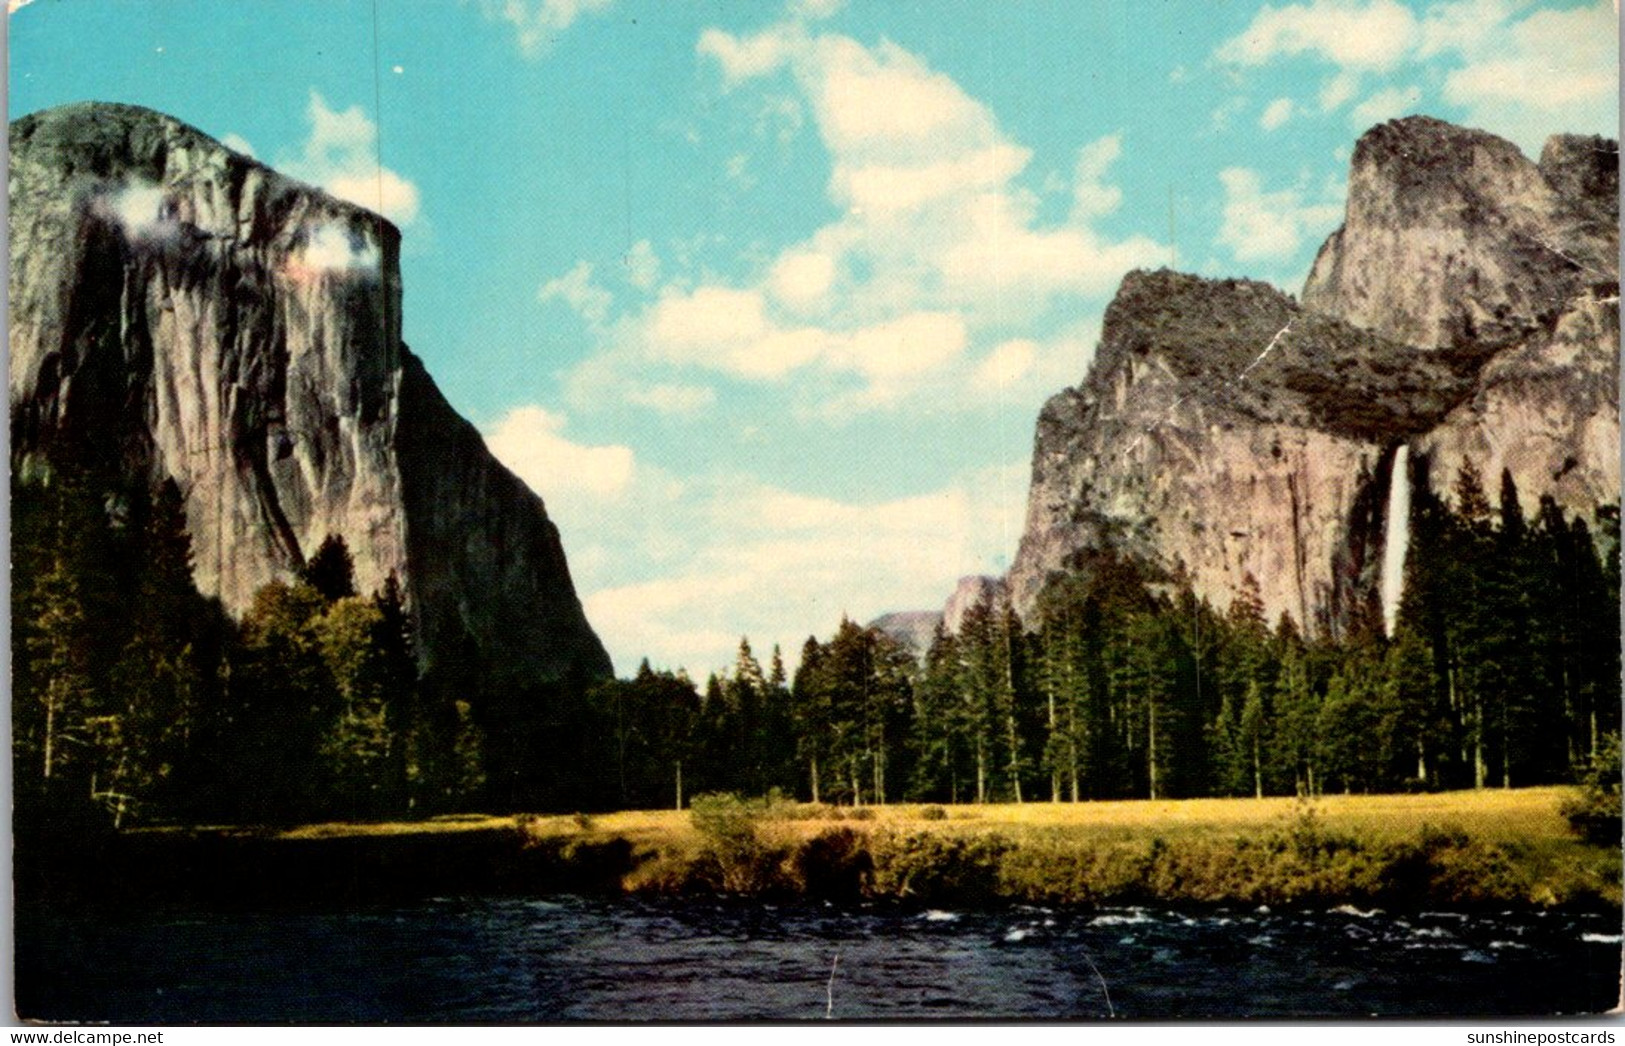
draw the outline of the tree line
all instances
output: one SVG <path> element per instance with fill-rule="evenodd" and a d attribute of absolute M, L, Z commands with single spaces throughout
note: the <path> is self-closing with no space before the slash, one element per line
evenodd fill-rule
<path fill-rule="evenodd" d="M 328 538 L 293 579 L 262 586 L 239 621 L 195 589 L 182 495 L 173 483 L 127 490 L 60 463 L 13 479 L 13 745 L 17 826 L 416 816 L 467 809 L 568 810 L 680 806 L 700 792 L 773 793 L 826 803 L 1057 801 L 1508 786 L 1566 780 L 1619 734 L 1618 509 L 1569 519 L 1549 497 L 1526 519 L 1508 474 L 1493 505 L 1476 470 L 1463 467 L 1447 502 L 1417 474 L 1403 602 L 1391 637 L 1373 604 L 1339 638 L 1306 635 L 1288 615 L 1268 623 L 1253 580 L 1222 612 L 1175 580 L 1106 554 L 1096 555 L 1045 586 L 1031 621 L 988 599 L 970 609 L 955 633 L 940 627 L 919 659 L 885 634 L 844 620 L 829 639 L 807 638 L 793 678 L 775 647 L 764 665 L 744 638 L 733 665 L 698 685 L 685 673 L 642 665 L 632 677 L 519 688 L 491 683 L 470 640 L 422 672 L 400 586 L 392 576 L 377 593 L 358 594 L 343 539 Z"/>
<path fill-rule="evenodd" d="M 1374 601 L 1337 637 L 1307 635 L 1289 615 L 1268 623 L 1254 578 L 1222 612 L 1181 584 L 1111 555 L 1096 555 L 1044 587 L 1032 622 L 986 597 L 966 614 L 956 633 L 940 626 L 920 661 L 889 637 L 844 619 L 828 640 L 807 639 L 794 678 L 787 681 L 777 649 L 765 674 L 745 639 L 732 668 L 697 687 L 684 675 L 642 666 L 634 678 L 605 684 L 590 703 L 609 719 L 595 764 L 612 768 L 602 802 L 611 806 L 680 805 L 694 791 L 779 792 L 820 803 L 965 802 L 1313 794 L 1528 785 L 1568 780 L 1619 732 L 1618 511 L 1598 512 L 1600 534 L 1544 497 L 1532 519 L 1524 517 L 1511 475 L 1502 474 L 1498 506 L 1492 504 L 1476 469 L 1462 468 L 1448 502 L 1417 472 L 1403 599 L 1390 637 Z"/>
<path fill-rule="evenodd" d="M 461 807 L 481 796 L 487 785 L 484 729 L 474 716 L 477 691 L 456 692 L 456 681 L 419 676 L 411 625 L 397 579 L 392 574 L 378 593 L 357 594 L 350 554 L 341 537 L 330 537 L 311 555 L 296 579 L 263 585 L 239 622 L 195 588 L 183 499 L 175 484 L 122 486 L 61 461 L 12 479 L 12 697 L 15 812 L 19 829 L 174 821 L 244 820 L 273 822 L 336 816 L 372 817 Z"/>

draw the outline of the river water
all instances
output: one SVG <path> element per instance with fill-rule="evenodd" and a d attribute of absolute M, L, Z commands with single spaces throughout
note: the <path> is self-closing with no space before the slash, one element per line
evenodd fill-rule
<path fill-rule="evenodd" d="M 1078 912 L 1022 908 L 997 913 L 715 903 L 447 898 L 364 910 L 167 911 L 66 917 L 18 912 L 18 1007 L 23 1017 L 140 1023 L 231 1022 L 514 1022 L 567 1020 L 1082 1019 L 1523 1015 L 1597 1012 L 1613 1005 L 1619 993 L 1621 941 L 1618 915 L 1534 912 L 1499 913 L 1223 910 L 1188 913 L 1137 907 Z"/>

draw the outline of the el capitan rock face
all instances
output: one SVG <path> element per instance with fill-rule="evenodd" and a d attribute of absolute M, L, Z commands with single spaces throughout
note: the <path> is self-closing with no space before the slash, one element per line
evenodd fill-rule
<path fill-rule="evenodd" d="M 1039 418 L 1026 530 L 1008 581 L 1016 608 L 1031 623 L 1043 583 L 1103 549 L 1134 557 L 1169 580 L 1183 579 L 1222 609 L 1253 575 L 1271 620 L 1285 611 L 1311 628 L 1336 634 L 1375 616 L 1387 492 L 1396 449 L 1404 444 L 1445 493 L 1463 462 L 1473 461 L 1492 488 L 1504 467 L 1512 473 L 1528 514 L 1544 494 L 1584 517 L 1619 500 L 1617 147 L 1610 141 L 1559 136 L 1549 143 L 1538 166 L 1494 136 L 1415 116 L 1380 126 L 1363 136 L 1354 154 L 1346 222 L 1321 248 L 1300 304 L 1270 287 L 1247 281 L 1214 281 L 1167 272 L 1129 274 L 1106 314 L 1099 350 L 1085 383 L 1051 398 Z"/>
<path fill-rule="evenodd" d="M 27 473 L 46 452 L 73 448 L 126 480 L 175 481 L 184 495 L 199 588 L 239 615 L 263 583 L 293 575 L 328 534 L 343 536 L 353 554 L 358 589 L 372 592 L 397 573 L 417 621 L 425 666 L 474 651 L 496 677 L 522 683 L 608 675 L 611 665 L 576 598 L 558 534 L 539 499 L 490 456 L 477 432 L 451 409 L 400 337 L 399 234 L 386 220 L 244 158 L 176 119 L 132 106 L 88 103 L 32 114 L 11 124 L 10 398 L 13 466 Z"/>

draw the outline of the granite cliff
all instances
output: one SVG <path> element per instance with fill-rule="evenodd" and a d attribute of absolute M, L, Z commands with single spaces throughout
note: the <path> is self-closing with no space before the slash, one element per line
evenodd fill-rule
<path fill-rule="evenodd" d="M 1336 635 L 1375 615 L 1388 493 L 1398 449 L 1408 448 L 1404 482 L 1426 481 L 1446 494 L 1461 463 L 1471 460 L 1492 486 L 1508 470 L 1529 513 L 1544 494 L 1585 517 L 1619 500 L 1617 144 L 1597 138 L 1553 137 L 1537 165 L 1501 138 L 1420 116 L 1379 125 L 1362 137 L 1353 155 L 1345 223 L 1322 246 L 1299 302 L 1264 284 L 1163 273 L 1130 273 L 1106 312 L 1100 346 L 1085 382 L 1050 399 L 1038 421 L 1026 530 L 1008 580 L 1015 607 L 1030 621 L 1045 580 L 1103 550 L 1133 557 L 1224 607 L 1252 575 L 1272 621 L 1284 611 L 1312 629 Z"/>
<path fill-rule="evenodd" d="M 129 106 L 86 102 L 26 116 L 10 124 L 10 391 L 12 465 L 24 474 L 41 469 L 49 453 L 80 452 L 123 483 L 175 481 L 184 496 L 199 589 L 239 615 L 266 581 L 292 576 L 329 534 L 344 537 L 354 557 L 357 586 L 367 593 L 396 573 L 416 621 L 423 667 L 473 657 L 492 683 L 521 685 L 606 676 L 612 667 L 576 596 L 559 536 L 540 499 L 489 455 L 478 432 L 449 406 L 420 362 L 402 342 L 398 231 L 383 218 L 274 172 L 171 117 Z"/>

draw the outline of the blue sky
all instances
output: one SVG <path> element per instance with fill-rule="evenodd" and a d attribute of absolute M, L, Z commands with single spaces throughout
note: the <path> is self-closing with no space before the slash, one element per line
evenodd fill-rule
<path fill-rule="evenodd" d="M 700 674 L 728 663 L 742 632 L 762 651 L 889 610 L 939 607 L 960 574 L 1003 571 L 1020 540 L 1034 421 L 1044 398 L 1084 376 L 1106 304 L 1124 271 L 1148 265 L 1267 280 L 1295 293 L 1321 240 L 1340 222 L 1349 150 L 1367 126 L 1417 111 L 1499 132 L 1535 155 L 1549 132 L 1618 133 L 1616 15 L 1609 0 L 1308 0 L 1282 4 L 1080 0 L 796 0 L 783 4 L 722 0 L 258 0 L 10 0 L 10 116 L 89 97 L 164 110 L 279 168 L 388 214 L 404 231 L 405 338 L 496 453 L 543 496 L 560 528 L 587 611 L 623 673 L 643 657 Z"/>

